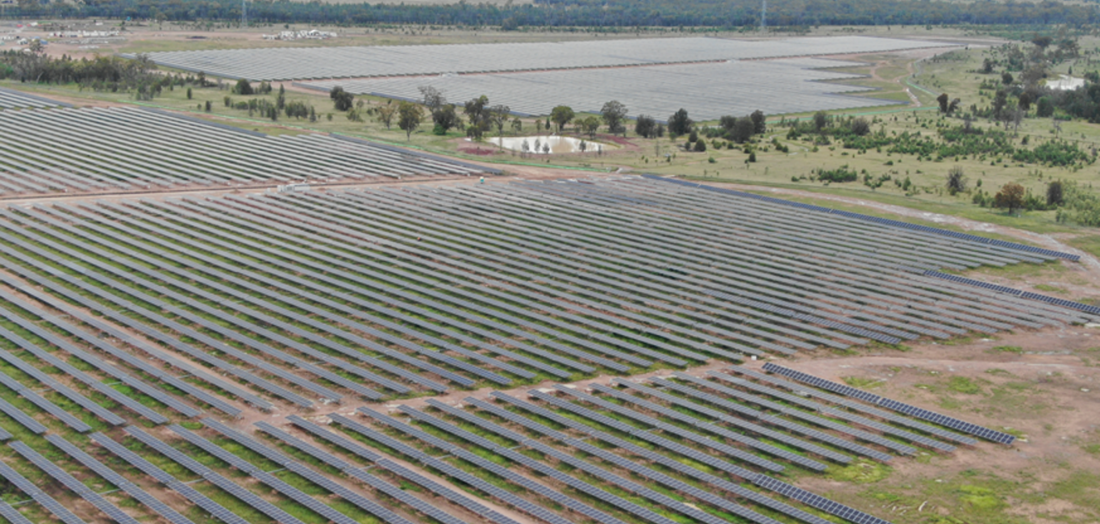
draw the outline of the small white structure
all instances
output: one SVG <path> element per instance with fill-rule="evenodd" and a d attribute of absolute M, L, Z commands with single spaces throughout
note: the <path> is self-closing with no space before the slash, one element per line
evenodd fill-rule
<path fill-rule="evenodd" d="M 293 184 L 281 185 L 277 186 L 277 193 L 294 192 L 307 191 L 310 189 L 310 185 L 307 183 L 297 183 Z"/>

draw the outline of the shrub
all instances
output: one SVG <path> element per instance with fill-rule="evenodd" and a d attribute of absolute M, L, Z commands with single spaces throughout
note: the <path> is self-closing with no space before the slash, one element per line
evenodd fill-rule
<path fill-rule="evenodd" d="M 949 193 L 953 196 L 961 192 L 965 192 L 966 190 L 967 181 L 963 169 L 959 166 L 955 166 L 948 170 L 946 181 L 946 185 Z"/>
<path fill-rule="evenodd" d="M 705 141 L 703 140 L 699 140 L 695 142 L 694 151 L 697 152 L 704 152 L 707 150 L 707 146 Z"/>
<path fill-rule="evenodd" d="M 820 181 L 837 182 L 839 183 L 857 181 L 858 173 L 848 169 L 849 165 L 845 165 L 833 170 L 817 169 L 813 171 L 813 172 Z"/>

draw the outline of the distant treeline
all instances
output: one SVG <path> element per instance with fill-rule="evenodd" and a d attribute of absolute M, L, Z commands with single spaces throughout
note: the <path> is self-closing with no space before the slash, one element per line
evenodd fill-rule
<path fill-rule="evenodd" d="M 536 0 L 536 5 L 502 6 L 465 2 L 449 5 L 349 4 L 257 0 L 248 4 L 249 21 L 269 24 L 302 23 L 342 25 L 381 24 L 407 24 L 477 26 L 501 26 L 509 30 L 526 26 L 579 27 L 656 27 L 702 26 L 731 28 L 757 25 L 760 21 L 761 0 Z M 1100 12 L 1095 5 L 1069 5 L 1053 0 L 1038 2 L 999 2 L 991 0 L 960 2 L 920 0 L 769 0 L 767 18 L 770 26 L 801 27 L 820 25 L 1059 24 L 1079 25 L 1100 22 Z M 20 0 L 18 4 L 8 6 L 5 15 L 10 18 L 82 18 L 151 19 L 177 21 L 232 21 L 240 19 L 240 0 L 87 0 L 81 4 L 42 0 Z"/>

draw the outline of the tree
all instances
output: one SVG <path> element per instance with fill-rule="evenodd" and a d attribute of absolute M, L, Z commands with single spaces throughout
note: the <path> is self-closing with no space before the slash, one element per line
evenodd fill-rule
<path fill-rule="evenodd" d="M 995 194 L 993 204 L 994 208 L 1003 208 L 1007 209 L 1009 214 L 1022 207 L 1025 200 L 1026 190 L 1018 183 L 1011 182 L 1004 185 L 999 192 Z"/>
<path fill-rule="evenodd" d="M 705 152 L 707 148 L 705 140 L 699 140 L 695 142 L 694 149 L 695 152 Z"/>
<path fill-rule="evenodd" d="M 959 193 L 967 191 L 967 179 L 961 166 L 954 166 L 949 169 L 946 178 L 946 185 L 949 193 L 953 196 Z"/>
<path fill-rule="evenodd" d="M 447 100 L 439 90 L 432 86 L 420 86 L 418 89 L 422 96 L 422 103 L 427 109 L 433 113 L 441 109 L 447 104 Z"/>
<path fill-rule="evenodd" d="M 276 99 L 276 108 L 281 111 L 285 108 L 286 104 L 286 93 L 285 88 L 281 83 Z"/>
<path fill-rule="evenodd" d="M 190 87 L 188 87 L 186 93 L 186 98 L 189 100 L 193 99 L 192 98 L 192 88 Z"/>
<path fill-rule="evenodd" d="M 1005 85 L 1010 85 L 1014 83 L 1014 78 L 1012 74 L 1006 71 L 1002 73 L 1002 83 Z"/>
<path fill-rule="evenodd" d="M 994 61 L 989 58 L 985 58 L 983 61 L 983 64 L 980 70 L 981 73 L 988 74 L 992 73 L 995 65 Z"/>
<path fill-rule="evenodd" d="M 753 134 L 762 134 L 766 132 L 766 117 L 764 113 L 760 110 L 755 110 L 750 116 L 752 122 L 754 126 Z"/>
<path fill-rule="evenodd" d="M 401 102 L 398 108 L 398 124 L 399 128 L 405 131 L 407 136 L 407 140 L 411 140 L 411 133 L 415 131 L 420 125 L 423 118 L 423 114 L 419 105 L 409 102 Z"/>
<path fill-rule="evenodd" d="M 212 111 L 212 104 L 210 100 L 206 100 L 204 108 L 205 108 L 205 112 L 209 112 L 208 113 Z"/>
<path fill-rule="evenodd" d="M 628 110 L 625 105 L 615 100 L 613 100 L 604 104 L 601 110 L 601 115 L 608 128 L 609 132 L 613 134 L 625 133 L 626 129 L 623 123 L 628 113 Z"/>
<path fill-rule="evenodd" d="M 497 128 L 498 132 L 498 136 L 502 136 L 504 127 L 508 122 L 511 111 L 509 106 L 503 105 L 495 105 L 489 108 L 489 117 L 491 124 Z"/>
<path fill-rule="evenodd" d="M 1000 119 L 1005 108 L 1008 102 L 1006 90 L 998 89 L 992 103 L 993 119 Z"/>
<path fill-rule="evenodd" d="M 349 111 L 354 105 L 354 95 L 346 91 L 340 86 L 335 86 L 330 92 L 330 97 L 334 102 L 334 106 L 337 111 Z"/>
<path fill-rule="evenodd" d="M 590 116 L 577 121 L 576 125 L 578 130 L 592 138 L 593 138 L 598 131 L 600 124 L 600 119 L 594 116 Z"/>
<path fill-rule="evenodd" d="M 937 101 L 939 104 L 940 112 L 945 114 L 948 113 L 949 105 L 950 102 L 948 94 L 943 93 L 937 97 Z"/>
<path fill-rule="evenodd" d="M 397 112 L 397 107 L 391 103 L 379 106 L 376 110 L 376 114 L 379 122 L 386 126 L 386 130 L 390 129 L 395 115 Z"/>
<path fill-rule="evenodd" d="M 515 117 L 511 123 L 511 127 L 513 132 L 518 133 L 522 132 L 523 127 L 523 123 L 519 117 Z"/>
<path fill-rule="evenodd" d="M 741 117 L 734 120 L 733 128 L 730 132 L 729 135 L 731 139 L 738 143 L 744 143 L 750 139 L 754 133 L 755 127 L 751 117 Z"/>
<path fill-rule="evenodd" d="M 1052 37 L 1048 36 L 1041 36 L 1037 34 L 1032 38 L 1031 42 L 1038 47 L 1045 50 L 1053 41 Z"/>
<path fill-rule="evenodd" d="M 1064 202 L 1064 193 L 1063 182 L 1056 180 L 1048 183 L 1046 198 L 1048 206 L 1061 206 Z"/>
<path fill-rule="evenodd" d="M 241 78 L 236 84 L 232 90 L 233 93 L 241 95 L 253 95 L 254 93 L 253 87 L 251 85 L 248 80 Z"/>
<path fill-rule="evenodd" d="M 682 108 L 669 117 L 668 122 L 668 132 L 673 138 L 687 134 L 691 131 L 694 122 L 689 118 L 688 113 L 685 109 Z"/>
<path fill-rule="evenodd" d="M 947 108 L 947 112 L 949 115 L 954 113 L 958 108 L 961 102 L 961 98 L 953 98 Z"/>
<path fill-rule="evenodd" d="M 1019 94 L 1018 101 L 1018 108 L 1026 113 L 1030 108 L 1032 98 L 1030 94 L 1026 92 Z"/>
<path fill-rule="evenodd" d="M 448 130 L 459 126 L 461 121 L 453 104 L 446 104 L 433 111 L 431 115 L 434 123 L 442 132 L 445 135 Z"/>
<path fill-rule="evenodd" d="M 467 136 L 480 141 L 485 131 L 489 130 L 491 125 L 488 105 L 489 101 L 488 96 L 482 95 L 479 97 L 465 102 L 464 107 L 464 113 L 467 117 L 469 124 L 467 128 Z"/>
<path fill-rule="evenodd" d="M 550 115 L 550 119 L 557 125 L 559 134 L 561 133 L 566 125 L 575 117 L 575 113 L 569 106 L 560 105 L 553 108 Z"/>
<path fill-rule="evenodd" d="M 830 120 L 829 115 L 823 111 L 819 111 L 813 115 L 813 121 L 814 129 L 818 132 L 823 131 L 828 125 Z"/>
<path fill-rule="evenodd" d="M 864 117 L 857 117 L 850 122 L 849 127 L 852 133 L 858 136 L 866 136 L 870 131 L 870 124 Z"/>
<path fill-rule="evenodd" d="M 647 115 L 639 115 L 636 120 L 635 131 L 638 135 L 647 138 L 655 137 L 656 132 L 656 121 L 651 117 Z"/>
<path fill-rule="evenodd" d="M 1043 96 L 1038 99 L 1036 106 L 1036 115 L 1040 117 L 1049 117 L 1053 115 L 1054 111 L 1054 106 L 1052 100 L 1049 96 Z"/>

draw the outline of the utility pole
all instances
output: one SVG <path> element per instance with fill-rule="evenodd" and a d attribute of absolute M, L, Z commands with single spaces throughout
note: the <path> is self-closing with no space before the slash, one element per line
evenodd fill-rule
<path fill-rule="evenodd" d="M 763 0 L 762 8 L 761 13 L 761 32 L 766 34 L 766 18 L 767 4 L 767 0 Z"/>

